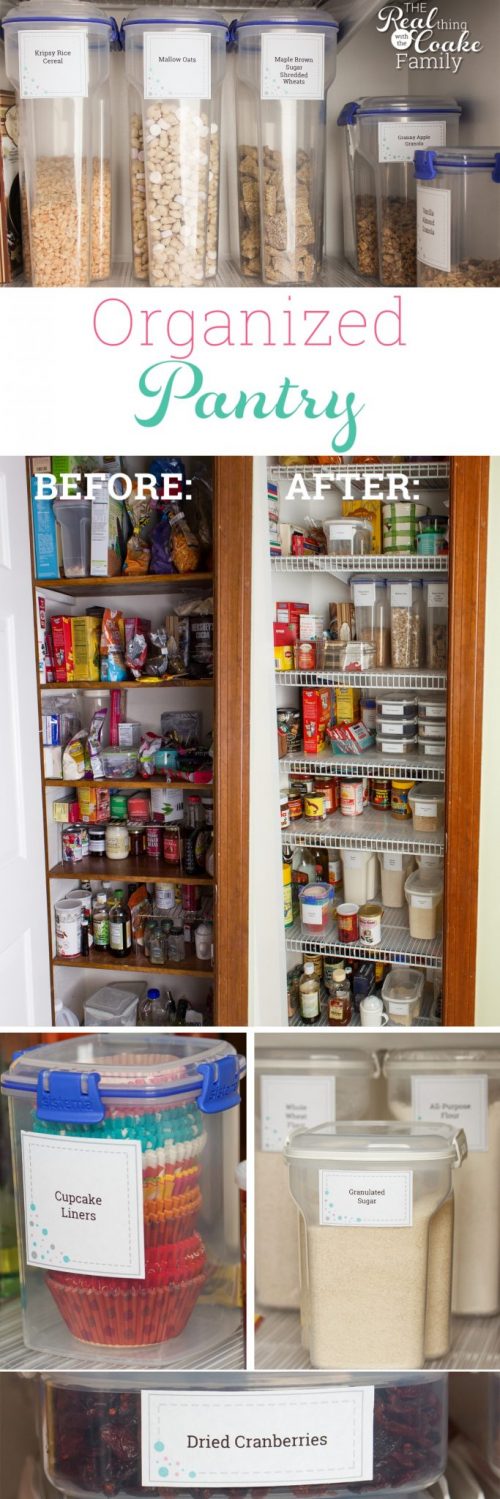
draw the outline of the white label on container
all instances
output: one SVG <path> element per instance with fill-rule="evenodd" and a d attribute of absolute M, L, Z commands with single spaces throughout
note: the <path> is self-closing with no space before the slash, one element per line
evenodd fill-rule
<path fill-rule="evenodd" d="M 433 898 L 430 893 L 424 894 L 418 894 L 411 892 L 411 906 L 415 907 L 415 908 L 428 910 L 433 907 Z"/>
<path fill-rule="evenodd" d="M 219 1490 L 228 1486 L 246 1489 L 256 1484 L 289 1487 L 297 1484 L 371 1481 L 373 1474 L 373 1430 L 374 1386 L 336 1388 L 320 1386 L 308 1391 L 304 1382 L 300 1388 L 208 1392 L 145 1390 L 141 1393 L 142 1484 L 148 1488 L 206 1487 Z"/>
<path fill-rule="evenodd" d="M 437 801 L 430 801 L 417 799 L 415 803 L 415 808 L 418 817 L 429 818 L 437 818 L 438 806 Z"/>
<path fill-rule="evenodd" d="M 261 40 L 261 99 L 266 100 L 285 99 L 316 100 L 324 98 L 324 65 L 325 43 L 324 35 L 310 33 L 299 35 L 296 31 L 280 29 L 263 34 Z"/>
<path fill-rule="evenodd" d="M 278 1074 L 261 1076 L 261 1150 L 268 1152 L 281 1151 L 289 1133 L 297 1128 L 308 1129 L 335 1120 L 335 1078 L 316 1076 L 299 1076 Z"/>
<path fill-rule="evenodd" d="M 428 601 L 428 607 L 431 608 L 435 607 L 448 608 L 448 583 L 432 583 L 428 585 L 427 593 Z"/>
<path fill-rule="evenodd" d="M 325 1226 L 374 1227 L 412 1227 L 413 1190 L 413 1171 L 341 1171 L 319 1170 L 319 1193 L 320 1225 Z"/>
<path fill-rule="evenodd" d="M 193 98 L 201 100 L 211 98 L 211 35 L 201 31 L 196 33 L 187 26 L 180 35 L 168 26 L 159 31 L 144 32 L 144 94 L 147 99 L 174 99 Z"/>
<path fill-rule="evenodd" d="M 399 583 L 397 584 L 392 584 L 390 590 L 390 600 L 392 608 L 398 607 L 411 608 L 412 604 L 412 583 Z"/>
<path fill-rule="evenodd" d="M 378 126 L 378 162 L 413 162 L 415 150 L 446 145 L 446 122 L 442 120 L 427 123 L 415 121 L 411 123 L 402 121 L 380 122 Z"/>
<path fill-rule="evenodd" d="M 430 1074 L 425 1076 L 413 1075 L 411 1079 L 413 1119 L 417 1122 L 427 1122 L 451 1125 L 454 1129 L 463 1128 L 466 1135 L 469 1152 L 485 1152 L 488 1148 L 488 1078 L 486 1074 L 468 1075 Z"/>
<path fill-rule="evenodd" d="M 71 1273 L 130 1278 L 145 1278 L 142 1158 L 140 1141 L 89 1140 L 68 1136 L 49 1136 L 23 1131 L 21 1135 L 26 1234 L 26 1254 L 28 1265 Z"/>
<path fill-rule="evenodd" d="M 401 871 L 403 867 L 403 857 L 402 853 L 385 852 L 383 856 L 384 866 L 385 869 L 397 871 Z"/>
<path fill-rule="evenodd" d="M 87 29 L 72 25 L 63 29 L 31 30 L 20 29 L 18 36 L 19 50 L 20 96 L 25 99 L 47 98 L 88 98 L 88 38 Z"/>
<path fill-rule="evenodd" d="M 417 186 L 417 259 L 422 263 L 449 273 L 451 267 L 451 193 L 449 189 L 438 189 L 426 187 L 419 182 Z"/>
<path fill-rule="evenodd" d="M 374 606 L 376 599 L 376 587 L 375 583 L 367 583 L 357 584 L 356 582 L 353 586 L 354 600 L 355 606 Z"/>
<path fill-rule="evenodd" d="M 411 1012 L 412 1007 L 415 1002 L 413 998 L 406 1001 L 395 1000 L 390 996 L 387 1001 L 388 1011 L 390 1015 L 400 1015 L 408 1017 Z"/>
<path fill-rule="evenodd" d="M 307 906 L 303 906 L 302 911 L 302 922 L 307 926 L 321 926 L 323 919 L 323 909 L 322 905 L 315 906 L 311 904 L 307 904 Z"/>
<path fill-rule="evenodd" d="M 442 704 L 436 703 L 425 703 L 425 719 L 429 718 L 439 720 L 444 724 L 446 721 L 446 706 Z"/>

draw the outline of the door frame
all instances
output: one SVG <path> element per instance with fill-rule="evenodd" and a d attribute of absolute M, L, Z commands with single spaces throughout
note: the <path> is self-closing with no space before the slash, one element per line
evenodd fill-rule
<path fill-rule="evenodd" d="M 248 1026 L 249 857 L 250 654 L 253 458 L 228 456 L 215 458 L 215 483 L 214 568 L 216 580 L 215 599 L 215 779 L 216 783 L 215 852 L 216 894 L 215 909 L 215 967 L 216 975 L 215 1022 L 218 1026 Z"/>
<path fill-rule="evenodd" d="M 483 457 L 455 457 L 451 459 L 450 494 L 449 643 L 446 777 L 445 788 L 446 838 L 443 967 L 444 988 L 443 1025 L 474 1026 L 477 938 L 478 892 L 486 584 L 490 458 Z"/>

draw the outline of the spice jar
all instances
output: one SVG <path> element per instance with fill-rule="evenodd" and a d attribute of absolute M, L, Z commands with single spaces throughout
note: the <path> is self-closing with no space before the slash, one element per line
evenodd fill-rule
<path fill-rule="evenodd" d="M 346 1370 L 382 1364 L 390 1368 L 421 1369 L 424 1361 L 428 1296 L 434 1294 L 429 1282 L 429 1251 L 433 1220 L 440 1207 L 448 1200 L 451 1218 L 453 1209 L 452 1173 L 468 1155 L 465 1133 L 442 1124 L 336 1123 L 293 1132 L 283 1150 L 289 1166 L 290 1191 L 305 1221 L 307 1278 L 309 1301 L 309 1356 L 313 1368 Z M 332 1265 L 349 1267 L 346 1274 L 332 1274 Z M 451 1261 L 453 1229 L 448 1240 L 448 1256 Z"/>
<path fill-rule="evenodd" d="M 120 821 L 110 821 L 106 827 L 106 855 L 108 859 L 119 860 L 124 859 L 128 857 L 130 849 L 130 839 L 128 829 L 126 824 Z"/>
<path fill-rule="evenodd" d="M 277 12 L 247 12 L 235 25 L 233 33 L 237 44 L 237 115 L 238 193 L 241 272 L 245 279 L 255 279 L 269 285 L 309 285 L 317 283 L 322 266 L 325 172 L 326 94 L 335 77 L 338 22 L 314 10 L 291 8 Z M 282 66 L 285 47 L 287 67 Z"/>
<path fill-rule="evenodd" d="M 173 927 L 168 931 L 167 938 L 167 957 L 169 962 L 176 963 L 184 962 L 185 956 L 185 941 L 183 928 L 179 927 Z"/>

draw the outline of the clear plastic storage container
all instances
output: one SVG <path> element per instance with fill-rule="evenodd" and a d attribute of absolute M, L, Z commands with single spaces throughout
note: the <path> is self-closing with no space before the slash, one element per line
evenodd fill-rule
<path fill-rule="evenodd" d="M 387 693 L 382 696 L 376 696 L 376 711 L 378 716 L 385 721 L 392 719 L 400 719 L 413 721 L 417 716 L 417 700 L 414 696 L 406 697 L 398 693 Z"/>
<path fill-rule="evenodd" d="M 333 914 L 333 887 L 325 882 L 309 883 L 299 890 L 300 914 L 301 926 L 303 935 L 312 939 L 319 938 L 327 931 L 331 923 Z"/>
<path fill-rule="evenodd" d="M 299 1216 L 289 1190 L 287 1169 L 282 1155 L 287 1136 L 300 1119 L 312 1126 L 329 1120 L 370 1117 L 374 1103 L 373 1081 L 379 1074 L 379 1067 L 374 1057 L 360 1050 L 348 1049 L 340 1051 L 321 1047 L 321 1051 L 301 1050 L 298 1055 L 272 1047 L 256 1054 L 255 1220 L 256 1225 L 255 1256 L 256 1297 L 258 1306 L 297 1310 L 300 1303 L 299 1246 Z"/>
<path fill-rule="evenodd" d="M 346 257 L 359 273 L 380 280 L 383 284 L 414 286 L 416 282 L 416 194 L 414 172 L 414 153 L 417 148 L 455 144 L 458 139 L 458 127 L 461 110 L 455 100 L 402 96 L 365 97 L 347 104 L 339 115 L 338 124 L 345 127 L 344 192 L 344 241 Z"/>
<path fill-rule="evenodd" d="M 35 286 L 83 286 L 111 275 L 111 109 L 109 89 L 110 49 L 116 35 L 116 23 L 94 4 L 75 4 L 70 0 L 55 0 L 44 10 L 36 0 L 25 0 L 3 18 L 6 71 L 15 89 L 19 111 L 21 166 L 21 205 L 26 252 L 24 268 Z"/>
<path fill-rule="evenodd" d="M 67 500 L 57 499 L 53 502 L 54 515 L 61 531 L 62 555 L 65 577 L 90 576 L 91 536 L 91 499 L 76 498 Z"/>
<path fill-rule="evenodd" d="M 424 606 L 422 581 L 397 580 L 390 585 L 391 645 L 392 668 L 398 670 L 412 670 L 422 666 L 424 659 Z"/>
<path fill-rule="evenodd" d="M 447 1455 L 447 1375 L 437 1372 L 411 1375 L 364 1374 L 342 1379 L 323 1375 L 321 1381 L 295 1373 L 224 1374 L 161 1375 L 121 1374 L 102 1376 L 51 1373 L 43 1375 L 45 1471 L 54 1486 L 72 1499 L 143 1499 L 169 1493 L 229 1499 L 236 1490 L 245 1499 L 258 1488 L 280 1495 L 321 1495 L 376 1494 L 411 1493 L 436 1481 L 444 1471 Z M 294 1439 L 294 1450 L 287 1454 L 293 1470 L 283 1474 L 284 1446 L 253 1445 L 248 1458 L 248 1485 L 244 1480 L 242 1446 L 236 1449 L 232 1438 L 274 1434 Z M 187 1406 L 191 1423 L 186 1429 L 193 1434 L 229 1435 L 228 1446 L 217 1450 L 214 1475 L 214 1449 L 187 1449 L 185 1416 Z M 327 1437 L 327 1447 L 320 1443 L 320 1465 L 313 1445 L 303 1440 L 308 1434 Z M 164 1483 L 165 1452 L 171 1454 L 175 1467 L 168 1489 Z M 404 1462 L 398 1436 L 404 1437 Z"/>
<path fill-rule="evenodd" d="M 226 61 L 227 25 L 215 10 L 183 6 L 179 15 L 174 6 L 139 7 L 126 16 L 122 29 L 129 94 L 130 170 L 133 258 L 135 275 L 155 286 L 196 286 L 214 277 L 217 270 L 219 213 L 221 96 Z"/>
<path fill-rule="evenodd" d="M 418 284 L 428 286 L 500 286 L 500 149 L 484 147 L 417 151 L 415 158 L 415 173 L 417 180 L 417 262 Z"/>
<path fill-rule="evenodd" d="M 496 1316 L 500 1309 L 500 1049 L 482 1050 L 473 1047 L 448 1045 L 446 1049 L 414 1050 L 387 1054 L 384 1063 L 390 1117 L 399 1121 L 452 1120 L 464 1127 L 469 1153 L 463 1170 L 455 1180 L 455 1251 L 453 1265 L 452 1308 L 457 1315 Z"/>
<path fill-rule="evenodd" d="M 386 976 L 382 989 L 382 997 L 391 1023 L 406 1026 L 412 1025 L 420 1014 L 424 989 L 424 976 L 423 972 L 402 964 L 394 966 Z"/>
<path fill-rule="evenodd" d="M 346 518 L 341 520 L 328 520 L 322 523 L 327 541 L 327 551 L 329 555 L 369 555 L 371 551 L 372 528 L 370 522 L 359 520 L 350 520 Z"/>
<path fill-rule="evenodd" d="M 414 866 L 414 857 L 399 851 L 385 850 L 378 855 L 380 863 L 382 900 L 385 907 L 396 909 L 404 907 L 405 901 L 405 881 Z"/>
<path fill-rule="evenodd" d="M 325 176 L 326 96 L 335 76 L 338 24 L 323 12 L 290 8 L 279 12 L 248 13 L 235 23 L 237 87 L 236 98 L 238 165 L 238 195 L 241 275 L 272 285 L 309 285 L 317 282 L 322 268 Z"/>
<path fill-rule="evenodd" d="M 429 1275 L 429 1238 L 432 1221 L 442 1204 L 449 1198 L 452 1212 L 452 1171 L 465 1157 L 467 1149 L 464 1133 L 444 1126 L 368 1122 L 328 1124 L 315 1129 L 296 1131 L 287 1142 L 284 1155 L 289 1167 L 290 1190 L 305 1221 L 310 1322 L 310 1361 L 314 1368 L 356 1369 L 382 1363 L 386 1369 L 419 1369 L 424 1364 L 428 1298 L 432 1290 Z"/>
<path fill-rule="evenodd" d="M 425 580 L 425 591 L 427 652 L 427 667 L 432 670 L 446 672 L 448 663 L 448 582 L 433 582 Z"/>
<path fill-rule="evenodd" d="M 366 902 L 372 900 L 376 893 L 377 885 L 377 858 L 375 852 L 358 849 L 342 849 L 341 854 L 343 877 L 344 900 L 348 902 L 353 902 L 360 906 Z"/>
<path fill-rule="evenodd" d="M 141 1360 L 160 1367 L 189 1355 L 200 1358 L 239 1328 L 240 1310 L 221 1306 L 209 1295 L 212 1266 L 229 1274 L 239 1261 L 238 1196 L 234 1173 L 240 1156 L 233 1115 L 239 1104 L 239 1079 L 245 1065 L 232 1046 L 222 1040 L 155 1035 L 154 1040 L 133 1033 L 116 1037 L 95 1034 L 35 1048 L 18 1055 L 1 1081 L 7 1095 L 16 1183 L 16 1202 L 25 1346 L 53 1354 L 87 1355 L 109 1369 L 119 1349 L 140 1349 Z"/>
<path fill-rule="evenodd" d="M 436 862 L 435 868 L 428 865 L 420 867 L 409 876 L 405 883 L 405 893 L 409 910 L 409 929 L 412 937 L 424 940 L 433 940 L 442 927 L 442 912 L 444 881 L 440 864 Z"/>
<path fill-rule="evenodd" d="M 395 748 L 401 739 L 412 739 L 417 737 L 418 729 L 418 721 L 416 717 L 394 718 L 377 715 L 376 722 L 376 731 L 378 736 L 382 738 L 388 738 L 395 741 Z"/>
<path fill-rule="evenodd" d="M 438 831 L 444 826 L 444 811 L 445 801 L 443 783 L 434 784 L 427 782 L 416 784 L 409 794 L 409 803 L 412 811 L 414 831 L 432 833 Z"/>
<path fill-rule="evenodd" d="M 382 668 L 390 666 L 390 642 L 389 611 L 387 585 L 384 580 L 373 578 L 353 578 L 351 584 L 351 594 L 355 609 L 356 631 L 357 640 L 375 644 L 375 668 Z"/>
<path fill-rule="evenodd" d="M 418 713 L 419 721 L 446 723 L 447 715 L 447 705 L 446 696 L 438 693 L 433 693 L 426 696 L 418 695 Z"/>

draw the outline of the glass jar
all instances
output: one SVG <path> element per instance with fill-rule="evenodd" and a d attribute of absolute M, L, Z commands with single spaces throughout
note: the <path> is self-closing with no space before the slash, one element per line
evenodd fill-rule
<path fill-rule="evenodd" d="M 167 935 L 167 956 L 168 962 L 175 963 L 180 963 L 184 961 L 185 957 L 185 941 L 183 928 L 179 927 L 171 927 Z"/>
<path fill-rule="evenodd" d="M 145 854 L 146 850 L 146 831 L 144 825 L 140 823 L 132 822 L 128 824 L 128 829 L 130 841 L 130 852 L 132 857 L 139 858 Z"/>
<path fill-rule="evenodd" d="M 104 824 L 89 827 L 88 833 L 89 845 L 88 851 L 90 856 L 104 856 L 106 852 L 106 830 Z"/>
<path fill-rule="evenodd" d="M 413 670 L 423 665 L 424 657 L 424 613 L 423 586 L 420 580 L 414 582 L 406 580 L 390 583 L 391 641 L 391 658 L 393 670 Z"/>
<path fill-rule="evenodd" d="M 128 858 L 130 850 L 130 838 L 127 826 L 124 822 L 118 821 L 110 821 L 106 827 L 106 857 L 111 860 L 119 860 Z"/>
<path fill-rule="evenodd" d="M 500 183 L 500 151 L 479 147 L 462 149 L 458 148 L 417 151 L 415 157 L 415 174 L 417 181 L 417 262 L 418 284 L 428 286 L 500 286 L 500 195 L 497 190 Z"/>
<path fill-rule="evenodd" d="M 374 666 L 379 669 L 390 666 L 390 636 L 387 586 L 385 580 L 373 578 L 353 578 L 351 584 L 351 594 L 355 609 L 357 642 L 371 642 L 375 647 L 375 657 Z"/>

